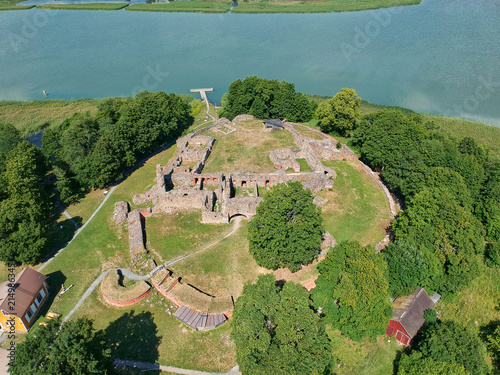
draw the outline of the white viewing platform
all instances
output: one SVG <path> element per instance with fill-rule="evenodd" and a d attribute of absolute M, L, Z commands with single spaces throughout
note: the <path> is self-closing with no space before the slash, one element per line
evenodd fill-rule
<path fill-rule="evenodd" d="M 200 88 L 196 89 L 190 89 L 190 92 L 193 93 L 199 92 L 201 96 L 201 99 L 207 103 L 208 105 L 208 100 L 206 94 L 206 92 L 213 92 L 213 88 Z"/>

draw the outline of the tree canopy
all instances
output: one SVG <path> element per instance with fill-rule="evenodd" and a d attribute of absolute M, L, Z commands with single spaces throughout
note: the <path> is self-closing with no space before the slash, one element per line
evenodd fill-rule
<path fill-rule="evenodd" d="M 102 187 L 119 179 L 123 172 L 132 166 L 143 156 L 153 151 L 160 145 L 182 132 L 188 124 L 190 109 L 186 99 L 178 95 L 161 92 L 154 93 L 143 90 L 133 98 L 125 99 L 111 98 L 104 100 L 99 106 L 95 119 L 88 114 L 76 114 L 61 125 L 59 129 L 48 129 L 42 138 L 42 148 L 45 155 L 57 166 L 58 187 L 62 202 L 70 202 L 78 196 L 78 190 Z"/>
<path fill-rule="evenodd" d="M 312 291 L 312 298 L 317 309 L 321 308 L 323 318 L 325 322 L 340 330 L 342 334 L 354 340 L 358 341 L 365 337 L 374 337 L 383 334 L 392 312 L 388 291 L 388 283 L 385 277 L 386 267 L 385 261 L 370 247 L 364 247 L 356 242 L 344 242 L 330 249 L 324 261 L 318 265 L 320 275 L 316 282 L 316 286 Z"/>
<path fill-rule="evenodd" d="M 400 296 L 409 295 L 417 288 L 422 286 L 427 277 L 428 272 L 422 251 L 415 246 L 405 240 L 397 240 L 399 241 L 389 243 L 388 247 L 383 250 L 382 255 L 386 261 L 388 267 L 387 274 L 389 285 L 389 290 L 391 297 L 396 298 Z"/>
<path fill-rule="evenodd" d="M 414 351 L 410 355 L 403 353 L 398 363 L 398 370 L 396 375 L 452 375 L 472 375 L 466 371 L 463 365 L 456 363 L 450 363 L 441 361 L 437 361 L 429 357 L 423 358 L 422 353 Z"/>
<path fill-rule="evenodd" d="M 315 102 L 309 100 L 306 95 L 295 91 L 294 84 L 284 81 L 263 79 L 256 76 L 251 76 L 242 80 L 238 79 L 230 84 L 228 93 L 223 96 L 222 101 L 223 111 L 221 115 L 231 119 L 240 114 L 249 114 L 259 118 L 274 118 L 287 119 L 294 122 L 310 120 L 316 106 Z"/>
<path fill-rule="evenodd" d="M 236 360 L 243 375 L 263 375 L 274 374 L 278 375 L 321 374 L 330 366 L 331 357 L 330 348 L 330 343 L 318 316 L 312 309 L 307 291 L 301 286 L 287 282 L 282 287 L 277 285 L 273 275 L 260 276 L 256 284 L 247 284 L 235 305 L 233 327 L 231 337 L 234 341 L 236 346 Z"/>
<path fill-rule="evenodd" d="M 111 374 L 113 369 L 113 359 L 111 355 L 111 350 L 107 348 L 104 331 L 94 331 L 92 320 L 80 319 L 63 324 L 60 330 L 58 321 L 50 321 L 47 326 L 38 330 L 36 335 L 28 335 L 25 341 L 16 347 L 16 355 L 10 370 L 11 375 L 19 375 L 32 374 L 36 375 L 55 374 L 67 375 L 82 374 Z"/>
<path fill-rule="evenodd" d="M 321 131 L 328 133 L 335 131 L 344 136 L 351 136 L 356 126 L 356 120 L 361 117 L 360 107 L 361 99 L 356 93 L 354 89 L 347 88 L 343 88 L 335 96 L 320 103 L 316 110 L 316 115 L 321 121 Z"/>
<path fill-rule="evenodd" d="M 488 153 L 471 138 L 455 139 L 442 132 L 431 122 L 424 123 L 419 115 L 412 113 L 404 114 L 399 111 L 389 110 L 364 116 L 355 134 L 353 142 L 358 146 L 363 160 L 375 169 L 380 171 L 384 181 L 392 191 L 399 195 L 404 208 L 393 224 L 396 242 L 403 241 L 414 248 L 414 252 L 405 252 L 409 255 L 421 254 L 424 263 L 418 266 L 422 273 L 410 272 L 404 275 L 397 274 L 397 268 L 405 267 L 400 253 L 393 248 L 386 249 L 385 254 L 389 267 L 388 277 L 391 284 L 391 293 L 405 293 L 413 286 L 429 287 L 441 293 L 445 299 L 452 295 L 462 286 L 478 275 L 478 266 L 484 254 L 486 238 L 495 243 L 497 237 L 500 200 L 499 164 L 489 159 Z M 496 256 L 493 251 L 491 259 Z M 405 290 L 400 288 L 406 284 Z"/>
<path fill-rule="evenodd" d="M 299 182 L 291 182 L 287 184 L 280 184 L 272 188 L 269 192 L 265 194 L 263 200 L 257 208 L 257 213 L 249 225 L 249 248 L 256 261 L 260 266 L 270 269 L 276 269 L 280 267 L 287 267 L 293 272 L 298 271 L 302 264 L 307 264 L 313 261 L 320 251 L 323 233 L 321 209 L 313 203 L 313 197 L 309 189 L 305 190 Z"/>
<path fill-rule="evenodd" d="M 34 263 L 46 249 L 48 224 L 53 206 L 47 186 L 42 183 L 48 171 L 48 166 L 45 159 L 40 150 L 26 141 L 20 141 L 7 155 L 3 178 L 6 183 L 6 198 L 0 201 L 0 259 L 6 262 L 11 261 L 25 263 Z"/>
<path fill-rule="evenodd" d="M 429 325 L 419 335 L 414 349 L 422 354 L 422 358 L 429 358 L 435 361 L 444 362 L 451 364 L 457 364 L 463 366 L 468 373 L 477 375 L 486 374 L 490 371 L 486 360 L 486 350 L 485 345 L 480 339 L 477 332 L 452 321 L 444 321 Z"/>

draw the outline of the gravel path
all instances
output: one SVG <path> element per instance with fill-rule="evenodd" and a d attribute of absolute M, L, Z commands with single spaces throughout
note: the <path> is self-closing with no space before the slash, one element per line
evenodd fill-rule
<path fill-rule="evenodd" d="M 116 182 L 114 186 L 110 189 L 104 199 L 98 207 L 84 224 L 82 227 L 78 228 L 74 235 L 72 239 L 67 243 L 36 270 L 40 272 L 58 255 L 67 247 L 92 220 L 100 210 L 118 186 L 127 176 L 140 166 L 151 157 L 161 152 L 176 142 L 172 141 L 166 144 L 150 155 L 137 162 L 134 166 L 127 171 L 120 180 Z M 73 224 L 77 227 L 76 223 Z M 70 217 L 69 212 L 68 215 Z"/>
<path fill-rule="evenodd" d="M 208 372 L 200 371 L 185 369 L 169 366 L 165 366 L 157 364 L 137 361 L 123 360 L 119 359 L 115 359 L 114 363 L 116 367 L 117 366 L 123 366 L 130 367 L 147 370 L 156 370 L 167 371 L 172 373 L 188 375 L 240 375 L 238 366 L 233 367 L 232 369 L 225 373 L 213 372 Z"/>
<path fill-rule="evenodd" d="M 123 268 L 119 268 L 119 269 L 122 273 L 122 275 L 130 279 L 140 281 L 149 279 L 151 277 L 149 274 L 142 276 L 138 275 L 131 271 L 127 269 Z"/>
<path fill-rule="evenodd" d="M 84 302 L 92 292 L 103 279 L 105 276 L 110 270 L 107 270 L 102 272 L 100 276 L 95 280 L 83 295 L 71 311 L 64 317 L 63 322 L 63 323 L 69 320 L 69 319 Z"/>

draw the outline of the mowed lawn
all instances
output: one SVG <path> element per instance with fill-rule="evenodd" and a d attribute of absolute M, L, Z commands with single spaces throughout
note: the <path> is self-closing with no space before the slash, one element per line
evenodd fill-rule
<path fill-rule="evenodd" d="M 184 283 L 189 283 L 201 290 L 217 297 L 232 296 L 236 300 L 241 294 L 243 287 L 246 282 L 255 282 L 259 274 L 266 272 L 266 270 L 258 266 L 249 252 L 248 247 L 248 232 L 246 219 L 242 219 L 241 225 L 235 233 L 225 239 L 221 234 L 219 242 L 171 266 L 171 268 L 176 275 L 182 277 Z"/>
<path fill-rule="evenodd" d="M 292 135 L 288 131 L 264 132 L 263 128 L 263 124 L 261 120 L 250 120 L 237 123 L 235 132 L 225 135 L 212 129 L 205 134 L 215 137 L 216 141 L 211 154 L 207 161 L 203 172 L 207 173 L 224 172 L 222 173 L 239 172 L 270 173 L 275 170 L 274 166 L 269 156 L 269 152 L 275 149 L 286 148 L 297 148 Z"/>
<path fill-rule="evenodd" d="M 154 257 L 159 257 L 162 262 L 169 262 L 181 257 L 194 253 L 204 248 L 215 241 L 219 240 L 227 233 L 231 230 L 232 224 L 204 224 L 200 223 L 201 217 L 201 210 L 186 210 L 168 214 L 166 213 L 160 213 L 147 218 L 145 223 L 147 239 L 151 243 L 146 246 Z"/>
<path fill-rule="evenodd" d="M 323 164 L 334 169 L 338 173 L 333 189 L 323 191 L 317 194 L 327 202 L 322 208 L 325 229 L 331 233 L 338 243 L 347 240 L 358 241 L 364 245 L 375 245 L 384 237 L 389 226 L 391 217 L 387 200 L 381 188 L 367 174 L 363 173 L 357 161 L 330 161 Z"/>

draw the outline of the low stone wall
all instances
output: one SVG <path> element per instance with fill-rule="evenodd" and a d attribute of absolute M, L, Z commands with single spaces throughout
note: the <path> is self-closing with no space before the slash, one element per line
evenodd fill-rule
<path fill-rule="evenodd" d="M 129 209 L 129 207 L 128 202 L 124 201 L 120 201 L 115 203 L 115 205 L 113 217 L 114 220 L 117 225 L 121 225 L 125 223 L 127 220 Z"/>
<path fill-rule="evenodd" d="M 120 307 L 123 306 L 128 306 L 136 303 L 140 301 L 148 295 L 151 291 L 151 286 L 147 291 L 136 297 L 126 300 L 117 300 L 107 296 L 104 294 L 102 294 L 104 300 L 108 303 L 114 306 Z"/>
<path fill-rule="evenodd" d="M 294 153 L 291 149 L 278 149 L 270 151 L 270 158 L 275 168 L 280 169 L 286 170 L 290 168 L 296 172 L 300 172 L 300 164 L 295 159 L 304 157 L 301 152 Z"/>
<path fill-rule="evenodd" d="M 243 121 L 254 120 L 256 119 L 253 115 L 243 114 L 235 117 L 232 121 L 232 125 L 236 125 L 238 122 Z"/>
<path fill-rule="evenodd" d="M 128 216 L 128 220 L 129 242 L 131 257 L 132 261 L 135 262 L 141 259 L 144 254 L 146 254 L 146 250 L 144 244 L 144 228 L 143 217 L 140 212 L 141 211 L 137 209 L 130 212 Z"/>

